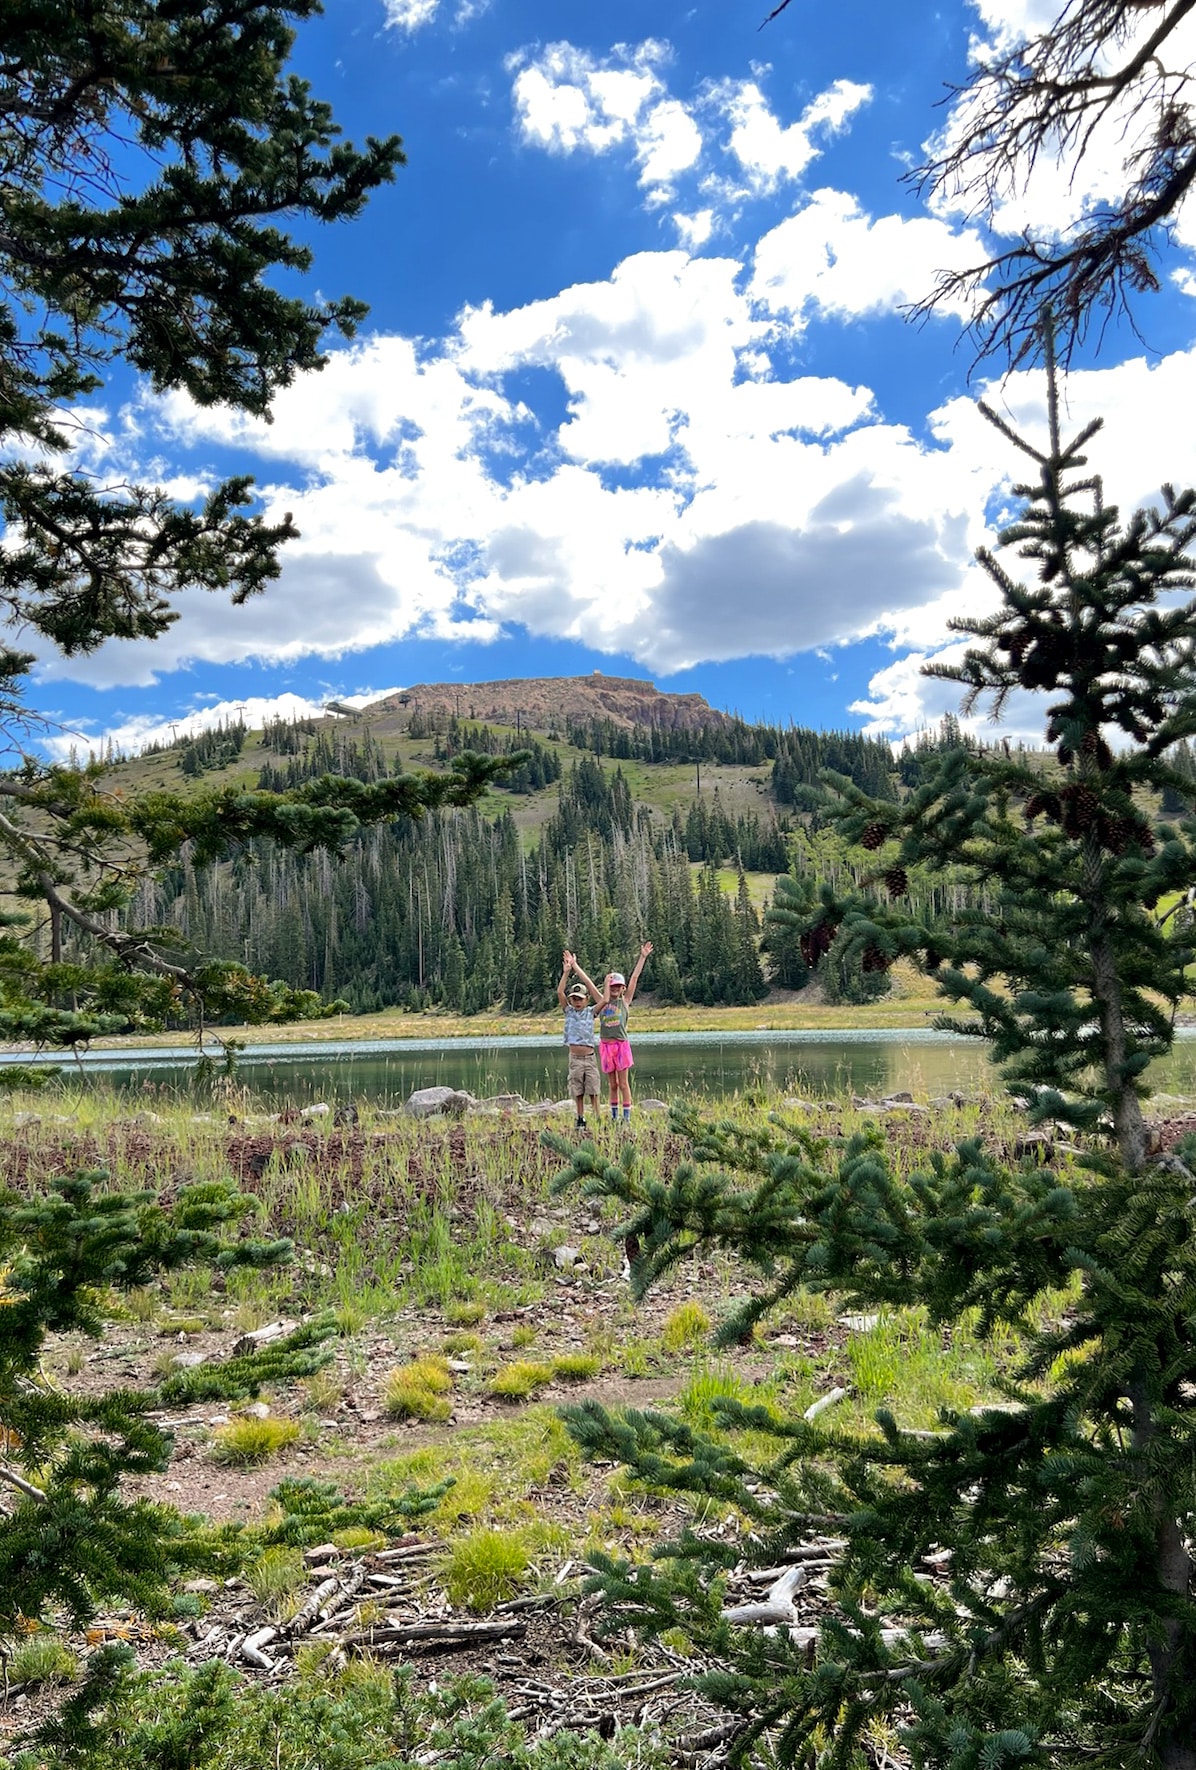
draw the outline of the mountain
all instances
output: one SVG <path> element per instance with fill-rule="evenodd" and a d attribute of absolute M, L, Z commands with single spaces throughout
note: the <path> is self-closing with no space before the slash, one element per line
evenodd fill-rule
<path fill-rule="evenodd" d="M 569 726 L 604 720 L 623 730 L 646 727 L 669 731 L 729 728 L 734 722 L 729 715 L 711 707 L 701 695 L 662 692 L 650 681 L 609 676 L 596 671 L 590 675 L 572 678 L 518 679 L 475 684 L 447 683 L 413 686 L 372 704 L 364 710 L 368 717 L 385 710 L 432 715 L 439 712 L 466 720 L 518 726 L 529 730 L 564 733 Z"/>

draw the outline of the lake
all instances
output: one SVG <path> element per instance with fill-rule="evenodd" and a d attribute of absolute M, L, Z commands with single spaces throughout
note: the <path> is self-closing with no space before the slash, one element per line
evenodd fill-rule
<path fill-rule="evenodd" d="M 759 1084 L 806 1096 L 850 1092 L 873 1097 L 904 1089 L 923 1096 L 975 1090 L 993 1082 L 982 1042 L 921 1029 L 857 1029 L 832 1033 L 767 1031 L 640 1034 L 635 1040 L 635 1093 L 667 1099 L 686 1093 L 722 1099 Z M 558 1099 L 565 1094 L 566 1063 L 563 1048 L 554 1036 L 507 1039 L 327 1041 L 252 1046 L 239 1061 L 239 1075 L 265 1103 L 363 1100 L 398 1105 L 416 1088 L 438 1084 L 467 1089 L 479 1097 L 514 1091 L 529 1100 Z M 148 1084 L 184 1088 L 197 1057 L 193 1048 L 150 1048 L 89 1052 L 77 1063 L 67 1058 L 63 1069 L 82 1080 L 101 1081 L 124 1092 L 142 1092 Z M 1196 1029 L 1181 1029 L 1170 1057 L 1151 1074 L 1157 1090 L 1196 1097 Z M 0 1052 L 0 1063 L 30 1060 Z"/>

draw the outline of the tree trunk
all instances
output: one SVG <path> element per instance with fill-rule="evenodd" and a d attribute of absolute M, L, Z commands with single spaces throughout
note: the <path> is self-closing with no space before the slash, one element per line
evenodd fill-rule
<path fill-rule="evenodd" d="M 1175 1719 L 1175 1692 L 1187 1689 L 1196 1673 L 1190 1650 L 1184 1655 L 1186 1627 L 1182 1618 L 1174 1617 L 1163 1620 L 1160 1638 L 1147 1645 L 1154 1699 L 1152 1716 L 1144 1746 L 1154 1745 L 1161 1770 L 1196 1770 L 1196 1743 L 1186 1722 L 1180 1734 Z M 1163 1495 L 1155 1504 L 1155 1547 L 1153 1573 L 1162 1591 L 1189 1599 L 1194 1568 L 1176 1512 Z M 1133 1449 L 1145 1456 L 1157 1432 L 1145 1374 L 1139 1368 L 1128 1386 L 1133 1415 Z"/>
<path fill-rule="evenodd" d="M 1088 840 L 1084 859 L 1085 891 L 1091 918 L 1089 943 L 1093 994 L 1100 1018 L 1103 1069 L 1113 1110 L 1115 1136 L 1121 1158 L 1131 1173 L 1143 1168 L 1148 1154 L 1148 1138 L 1138 1095 L 1123 1073 L 1128 1051 L 1118 958 L 1106 934 L 1108 906 L 1103 888 L 1103 856 L 1094 838 Z"/>

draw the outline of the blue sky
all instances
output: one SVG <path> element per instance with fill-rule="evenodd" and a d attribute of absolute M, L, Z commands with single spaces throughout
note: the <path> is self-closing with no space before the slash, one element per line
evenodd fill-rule
<path fill-rule="evenodd" d="M 911 8 L 870 0 L 823 7 L 799 0 L 763 30 L 764 0 L 612 1 L 599 9 L 517 0 L 330 0 L 327 16 L 299 33 L 295 65 L 334 106 L 347 136 L 401 132 L 409 163 L 356 224 L 313 233 L 316 289 L 362 296 L 372 309 L 358 340 L 278 399 L 272 426 L 116 381 L 94 401 L 83 461 L 99 473 L 159 480 L 186 499 L 231 471 L 254 473 L 267 511 L 292 510 L 301 530 L 277 586 L 241 609 L 197 593 L 165 640 L 107 645 L 89 660 L 42 655 L 38 699 L 68 732 L 128 745 L 245 707 L 250 719 L 417 682 L 592 672 L 641 676 L 755 718 L 903 734 L 937 718 L 955 698 L 918 669 L 952 644 L 948 618 L 987 607 L 990 593 L 971 557 L 1008 501 L 1009 449 L 978 417 L 961 312 L 911 327 L 901 309 L 982 249 L 968 216 L 924 204 L 900 176 L 953 116 L 944 92 L 966 73 L 971 40 L 1002 41 L 1051 17 L 1050 0 L 953 0 Z M 1196 481 L 1193 261 L 1182 216 L 1161 292 L 1139 312 L 1140 336 L 1114 329 L 1068 387 L 1075 421 L 1105 411 L 1110 427 L 1094 453 L 1118 500 L 1141 502 L 1164 480 Z M 1006 202 L 1000 229 L 1062 224 L 1117 188 L 1127 145 L 1109 138 L 1076 184 L 1047 164 Z M 1041 419 L 1041 383 L 1019 374 L 988 391 L 1019 424 Z"/>

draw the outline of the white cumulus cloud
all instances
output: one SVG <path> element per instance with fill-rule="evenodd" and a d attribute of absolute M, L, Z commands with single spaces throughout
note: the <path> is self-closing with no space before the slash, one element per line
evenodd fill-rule
<path fill-rule="evenodd" d="M 738 161 L 754 191 L 770 191 L 784 180 L 797 181 L 822 151 L 815 137 L 829 138 L 843 129 L 851 116 L 872 98 L 871 86 L 840 79 L 814 98 L 799 119 L 785 127 L 773 113 L 756 81 L 730 83 L 716 90 L 715 99 L 731 125 L 727 149 Z"/>
<path fill-rule="evenodd" d="M 439 0 L 384 0 L 387 26 L 412 32 L 429 23 L 435 18 L 439 9 Z"/>
<path fill-rule="evenodd" d="M 980 240 L 972 230 L 959 231 L 943 220 L 927 216 L 868 216 L 855 197 L 841 191 L 818 189 L 794 214 L 763 236 L 756 248 L 751 293 L 771 310 L 800 319 L 815 312 L 843 319 L 894 311 L 920 300 L 933 289 L 941 272 L 973 266 L 986 256 Z"/>
<path fill-rule="evenodd" d="M 515 57 L 509 65 L 518 69 L 511 90 L 519 132 L 526 143 L 564 154 L 580 151 L 601 155 L 619 146 L 629 146 L 640 169 L 640 181 L 653 201 L 663 200 L 677 177 L 695 164 L 702 152 L 702 135 L 686 106 L 668 96 L 659 69 L 668 57 L 668 46 L 650 39 L 633 46 L 617 46 L 609 57 L 599 58 L 564 41 L 549 45 L 533 60 Z"/>

